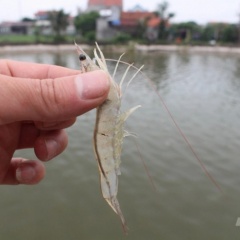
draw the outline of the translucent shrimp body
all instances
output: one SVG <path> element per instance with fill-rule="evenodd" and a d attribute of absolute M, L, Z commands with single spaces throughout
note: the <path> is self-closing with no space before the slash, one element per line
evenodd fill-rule
<path fill-rule="evenodd" d="M 94 55 L 97 62 L 98 66 L 93 62 L 78 45 L 77 49 L 81 63 L 82 71 L 85 72 L 101 69 L 108 74 L 110 82 L 110 90 L 107 98 L 104 103 L 100 105 L 97 109 L 96 121 L 93 140 L 94 150 L 99 169 L 101 190 L 104 198 L 114 211 L 120 218 L 124 231 L 127 232 L 126 222 L 123 215 L 117 198 L 118 186 L 118 175 L 121 175 L 120 169 L 122 144 L 123 138 L 129 134 L 125 132 L 123 126 L 125 121 L 131 113 L 135 111 L 139 106 L 134 107 L 123 113 L 120 112 L 121 102 L 121 84 L 119 85 L 113 80 L 108 71 L 104 56 L 103 55 L 97 44 L 96 44 L 100 57 L 99 57 L 95 48 Z"/>

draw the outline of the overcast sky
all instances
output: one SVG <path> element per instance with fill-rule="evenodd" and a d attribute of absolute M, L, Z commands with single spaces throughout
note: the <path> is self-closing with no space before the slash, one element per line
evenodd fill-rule
<path fill-rule="evenodd" d="M 240 5 L 240 0 L 169 0 L 169 10 L 175 13 L 176 15 L 173 22 L 188 21 L 193 20 L 199 23 L 205 23 L 215 21 L 228 22 L 235 23 L 239 21 Z M 77 7 L 85 10 L 87 4 L 87 0 L 68 0 L 64 1 L 58 0 L 0 0 L 0 21 L 13 20 L 18 20 L 23 17 L 33 17 L 35 12 L 39 10 L 56 10 L 63 9 L 67 12 L 75 16 Z M 140 2 L 141 6 L 149 10 L 153 10 L 156 9 L 157 4 L 161 2 L 161 0 L 124 0 L 124 10 L 128 10 L 135 5 Z"/>

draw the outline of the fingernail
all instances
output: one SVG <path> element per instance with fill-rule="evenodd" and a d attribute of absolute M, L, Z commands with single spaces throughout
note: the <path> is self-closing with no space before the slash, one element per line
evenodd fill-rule
<path fill-rule="evenodd" d="M 31 166 L 23 166 L 16 169 L 16 179 L 21 183 L 31 183 L 31 182 L 34 178 L 36 174 L 35 171 L 35 169 Z"/>
<path fill-rule="evenodd" d="M 78 93 L 81 99 L 88 100 L 97 98 L 101 97 L 106 94 L 106 93 L 109 89 L 109 80 L 107 74 L 101 70 L 99 71 L 95 71 L 82 74 L 78 75 L 75 80 L 76 82 Z"/>
<path fill-rule="evenodd" d="M 47 159 L 45 160 L 49 160 L 57 155 L 58 143 L 53 139 L 46 139 L 45 142 L 47 150 Z"/>

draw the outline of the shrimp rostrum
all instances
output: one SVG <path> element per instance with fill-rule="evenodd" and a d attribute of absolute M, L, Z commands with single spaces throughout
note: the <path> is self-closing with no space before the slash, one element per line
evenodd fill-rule
<path fill-rule="evenodd" d="M 110 86 L 110 90 L 106 100 L 97 108 L 95 128 L 94 131 L 93 142 L 94 150 L 99 169 L 101 190 L 103 197 L 120 218 L 124 231 L 127 232 L 127 226 L 118 201 L 117 199 L 118 185 L 118 177 L 121 173 L 120 170 L 121 154 L 123 139 L 125 136 L 129 135 L 124 129 L 124 123 L 126 120 L 139 106 L 134 107 L 125 112 L 121 113 L 120 109 L 122 96 L 121 85 L 127 74 L 128 68 L 122 78 L 120 84 L 117 84 L 111 76 L 108 70 L 104 56 L 98 45 L 96 44 L 97 49 L 94 50 L 94 56 L 96 61 L 96 65 L 85 52 L 77 45 L 76 45 L 79 56 L 82 71 L 85 72 L 101 69 L 109 76 Z M 113 76 L 115 75 L 118 64 L 120 61 L 120 57 L 116 67 Z M 136 73 L 130 80 L 129 82 L 135 77 Z"/>

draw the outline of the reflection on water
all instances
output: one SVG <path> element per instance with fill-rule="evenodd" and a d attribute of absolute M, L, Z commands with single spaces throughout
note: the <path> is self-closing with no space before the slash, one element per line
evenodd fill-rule
<path fill-rule="evenodd" d="M 219 192 L 205 174 L 171 121 L 160 100 L 145 77 L 140 73 L 124 94 L 123 108 L 126 109 L 141 103 L 142 107 L 132 115 L 127 123 L 127 128 L 138 135 L 137 140 L 141 152 L 140 156 L 133 140 L 129 138 L 125 139 L 122 157 L 122 173 L 120 177 L 119 200 L 130 229 L 127 239 L 164 239 L 168 240 L 183 239 L 210 239 L 215 240 L 238 239 L 240 235 L 240 228 L 235 226 L 237 219 L 240 215 L 239 201 L 240 197 L 240 162 L 239 158 L 240 136 L 240 79 L 240 57 L 232 55 L 173 53 L 130 53 L 125 56 L 126 61 L 133 62 L 138 66 L 145 65 L 144 72 L 150 78 L 176 120 L 210 173 L 222 188 L 226 195 Z M 37 186 L 1 187 L 1 216 L 0 233 L 1 239 L 101 239 L 125 239 L 118 218 L 101 198 L 96 164 L 91 144 L 95 113 L 93 111 L 80 117 L 76 124 L 68 130 L 70 143 L 67 150 L 54 161 L 47 163 L 47 175 L 45 180 Z M 77 69 L 79 64 L 74 52 L 23 54 L 5 54 L 0 57 L 27 61 L 62 65 Z M 141 155 L 158 190 L 153 190 L 141 160 Z M 32 151 L 22 151 L 17 154 L 33 158 Z M 106 57 L 118 59 L 118 54 L 106 51 Z M 122 65 L 119 69 L 118 78 L 125 71 L 126 66 Z M 109 68 L 112 72 L 115 64 L 109 61 Z"/>

